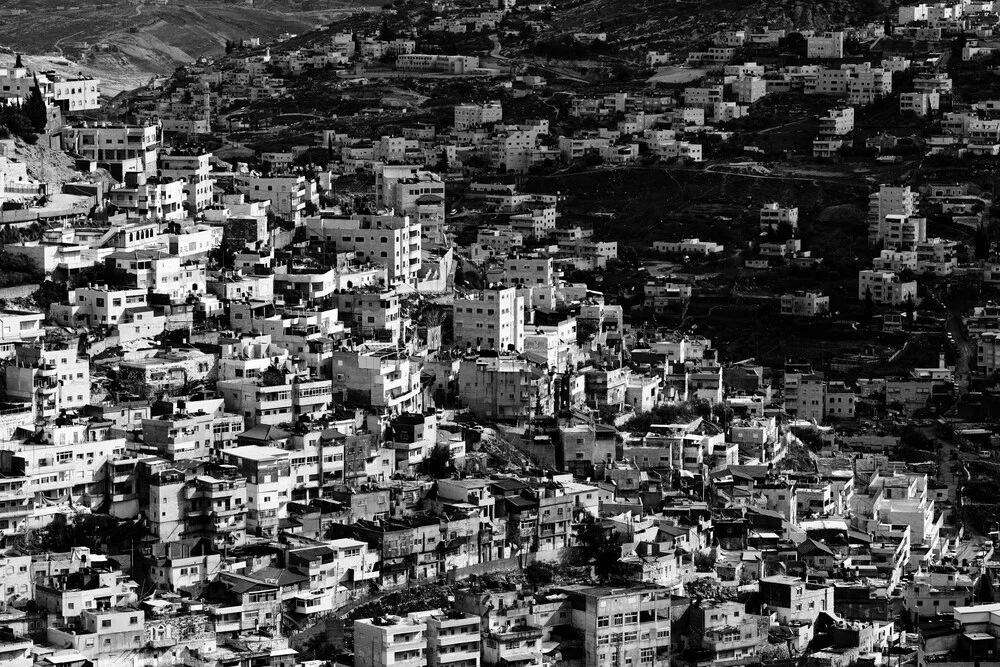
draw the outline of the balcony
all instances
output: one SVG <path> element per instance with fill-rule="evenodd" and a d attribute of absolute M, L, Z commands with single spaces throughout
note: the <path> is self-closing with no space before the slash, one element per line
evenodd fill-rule
<path fill-rule="evenodd" d="M 529 641 L 541 638 L 543 634 L 541 629 L 529 626 L 518 626 L 508 630 L 500 629 L 493 629 L 485 633 L 486 637 L 500 642 L 517 641 Z"/>
<path fill-rule="evenodd" d="M 246 530 L 246 521 L 243 519 L 230 522 L 213 522 L 213 528 L 216 533 L 228 533 L 236 531 Z"/>
<path fill-rule="evenodd" d="M 33 505 L 27 502 L 26 503 L 13 506 L 4 506 L 0 505 L 0 517 L 7 518 L 18 516 L 25 516 L 31 514 L 33 511 Z"/>
<path fill-rule="evenodd" d="M 210 516 L 214 518 L 228 518 L 245 515 L 247 510 L 242 506 L 235 506 L 237 507 L 223 508 L 217 508 L 210 511 Z"/>
<path fill-rule="evenodd" d="M 463 633 L 461 632 L 453 635 L 439 636 L 438 640 L 439 646 L 447 646 L 469 642 L 478 642 L 480 638 L 479 625 L 477 621 L 473 626 L 466 626 L 469 630 Z M 449 653 L 449 658 L 455 654 Z"/>

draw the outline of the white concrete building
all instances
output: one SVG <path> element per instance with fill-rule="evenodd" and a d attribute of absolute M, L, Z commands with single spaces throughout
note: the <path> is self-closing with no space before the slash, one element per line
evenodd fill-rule
<path fill-rule="evenodd" d="M 503 111 L 499 100 L 483 104 L 464 104 L 456 105 L 454 112 L 454 130 L 463 130 L 503 122 Z"/>
<path fill-rule="evenodd" d="M 841 30 L 837 32 L 826 32 L 820 33 L 807 37 L 807 58 L 832 59 L 840 59 L 844 57 L 844 34 Z"/>
<path fill-rule="evenodd" d="M 721 244 L 701 240 L 697 238 L 692 238 L 675 242 L 665 241 L 654 241 L 652 249 L 656 252 L 660 252 L 676 254 L 703 255 L 710 255 L 720 253 L 724 251 L 724 246 Z"/>
<path fill-rule="evenodd" d="M 814 317 L 829 313 L 830 301 L 829 296 L 823 296 L 820 292 L 806 291 L 800 291 L 790 294 L 781 295 L 781 314 L 807 317 Z"/>
<path fill-rule="evenodd" d="M 875 304 L 898 306 L 905 304 L 909 298 L 916 299 L 916 281 L 903 282 L 896 273 L 872 270 L 861 270 L 859 274 L 858 299 L 864 301 L 870 289 L 872 299 Z"/>
<path fill-rule="evenodd" d="M 309 238 L 320 239 L 335 243 L 338 251 L 354 251 L 361 260 L 386 267 L 390 283 L 415 285 L 422 264 L 421 228 L 409 216 L 377 215 L 355 215 L 348 217 L 333 215 L 329 212 L 321 212 L 317 216 L 306 218 L 305 224 Z"/>
<path fill-rule="evenodd" d="M 881 236 L 885 248 L 891 250 L 915 251 L 918 245 L 926 240 L 926 218 L 902 215 L 891 214 L 884 217 L 881 227 L 882 231 Z"/>
<path fill-rule="evenodd" d="M 760 210 L 760 226 L 761 230 L 776 229 L 783 223 L 790 225 L 793 231 L 798 229 L 798 211 L 797 207 L 782 207 L 778 203 L 774 202 L 764 205 Z"/>
<path fill-rule="evenodd" d="M 524 297 L 517 295 L 517 290 L 512 287 L 502 287 L 483 291 L 465 298 L 455 298 L 454 303 L 454 341 L 456 347 L 463 348 L 494 350 L 502 352 L 512 349 L 519 351 L 523 350 L 525 333 L 524 318 Z"/>

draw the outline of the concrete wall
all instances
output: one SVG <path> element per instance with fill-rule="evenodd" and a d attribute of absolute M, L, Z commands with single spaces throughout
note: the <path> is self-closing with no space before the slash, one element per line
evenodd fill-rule
<path fill-rule="evenodd" d="M 22 285 L 0 288 L 0 298 L 4 299 L 27 298 L 40 287 L 38 284 L 25 284 L 27 285 Z"/>

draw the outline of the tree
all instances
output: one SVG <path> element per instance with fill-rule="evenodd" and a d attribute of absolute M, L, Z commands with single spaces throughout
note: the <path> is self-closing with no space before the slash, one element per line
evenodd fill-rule
<path fill-rule="evenodd" d="M 909 294 L 904 304 L 907 319 L 908 329 L 912 330 L 915 314 L 915 302 L 912 294 Z"/>
<path fill-rule="evenodd" d="M 529 585 L 536 589 L 550 585 L 553 581 L 553 569 L 550 564 L 536 561 L 528 565 L 524 570 L 525 579 Z"/>
<path fill-rule="evenodd" d="M 689 597 L 713 600 L 733 600 L 736 596 L 736 591 L 733 587 L 722 586 L 716 578 L 712 577 L 703 577 L 688 581 L 685 585 L 685 592 Z"/>
<path fill-rule="evenodd" d="M 16 68 L 23 68 L 22 56 L 19 52 L 16 56 L 15 67 Z"/>
<path fill-rule="evenodd" d="M 389 25 L 388 20 L 384 17 L 380 28 L 379 39 L 383 41 L 391 41 L 396 39 L 396 34 Z"/>
<path fill-rule="evenodd" d="M 243 245 L 231 238 L 224 237 L 220 245 L 213 249 L 209 253 L 209 259 L 222 269 L 235 269 L 235 255 L 237 251 L 243 249 Z"/>
<path fill-rule="evenodd" d="M 28 118 L 35 132 L 41 133 L 45 130 L 47 123 L 47 108 L 39 86 L 36 77 L 28 99 L 24 107 L 24 113 Z"/>
<path fill-rule="evenodd" d="M 933 451 L 935 448 L 935 441 L 928 437 L 925 432 L 912 426 L 908 426 L 902 432 L 900 438 L 900 446 L 928 451 Z"/>
<path fill-rule="evenodd" d="M 794 237 L 794 229 L 790 223 L 786 221 L 781 221 L 773 231 L 774 232 L 770 235 L 773 241 L 779 243 L 783 243 Z"/>
<path fill-rule="evenodd" d="M 727 405 L 720 403 L 718 403 L 712 406 L 712 413 L 715 420 L 722 426 L 727 429 L 735 414 L 733 409 Z"/>
<path fill-rule="evenodd" d="M 607 529 L 600 520 L 593 517 L 589 517 L 576 527 L 576 538 L 585 563 L 593 568 L 594 574 L 602 584 L 623 578 L 624 570 L 620 562 L 621 555 L 621 542 L 619 536 L 611 529 Z"/>
<path fill-rule="evenodd" d="M 694 558 L 694 564 L 697 572 L 714 572 L 715 570 L 716 558 L 709 552 L 702 552 L 700 551 L 695 553 Z"/>
<path fill-rule="evenodd" d="M 54 303 L 63 303 L 68 297 L 68 291 L 64 284 L 47 280 L 40 284 L 38 289 L 32 293 L 31 298 L 43 312 L 48 312 L 50 307 Z"/>
<path fill-rule="evenodd" d="M 779 47 L 788 52 L 793 53 L 801 57 L 806 57 L 808 49 L 807 40 L 800 32 L 791 32 L 783 40 L 779 40 Z"/>
<path fill-rule="evenodd" d="M 40 530 L 36 535 L 37 542 L 34 546 L 48 552 L 65 552 L 79 546 L 88 547 L 96 553 L 118 553 L 120 549 L 130 547 L 133 540 L 138 540 L 145 534 L 141 525 L 128 521 L 123 521 L 105 514 L 75 514 L 66 519 L 59 520 Z"/>
<path fill-rule="evenodd" d="M 991 247 L 990 241 L 986 231 L 982 223 L 980 223 L 977 228 L 974 237 L 974 251 L 976 260 L 984 260 L 989 258 Z"/>
<path fill-rule="evenodd" d="M 453 455 L 449 446 L 445 445 L 438 445 L 432 450 L 425 463 L 426 472 L 437 479 L 449 478 L 454 469 L 454 464 Z"/>
<path fill-rule="evenodd" d="M 870 287 L 866 290 L 864 302 L 864 308 L 862 317 L 862 321 L 867 325 L 871 324 L 874 315 L 875 305 L 871 289 Z"/>

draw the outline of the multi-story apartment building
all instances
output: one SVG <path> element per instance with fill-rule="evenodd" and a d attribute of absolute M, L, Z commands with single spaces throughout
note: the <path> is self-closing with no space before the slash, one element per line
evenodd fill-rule
<path fill-rule="evenodd" d="M 216 581 L 214 586 L 209 588 L 203 598 L 205 608 L 214 625 L 216 636 L 231 637 L 238 636 L 242 633 L 262 631 L 280 635 L 282 626 L 283 606 L 278 585 L 253 577 L 232 572 L 223 572 Z"/>
<path fill-rule="evenodd" d="M 36 417 L 53 418 L 64 410 L 72 410 L 81 408 L 90 402 L 90 359 L 79 357 L 75 349 L 47 349 L 42 345 L 26 345 L 17 348 L 12 362 L 6 366 L 4 373 L 7 400 L 29 404 Z"/>
<path fill-rule="evenodd" d="M 335 242 L 338 251 L 354 251 L 361 260 L 386 267 L 388 281 L 394 284 L 401 283 L 414 285 L 422 265 L 421 232 L 419 224 L 408 216 L 380 215 L 356 215 L 349 217 L 340 217 L 322 213 L 316 216 L 306 218 L 307 233 L 311 239 Z"/>
<path fill-rule="evenodd" d="M 825 419 L 851 420 L 855 417 L 856 394 L 842 382 L 827 382 L 825 387 L 824 406 L 824 413 Z"/>
<path fill-rule="evenodd" d="M 244 419 L 242 415 L 228 414 L 223 411 L 222 399 L 216 399 L 210 402 L 215 404 L 204 411 L 201 406 L 185 412 L 182 405 L 179 411 L 149 419 L 142 419 L 143 444 L 165 460 L 176 461 L 187 459 L 196 460 L 207 460 L 214 454 L 235 443 L 235 435 L 244 430 Z"/>
<path fill-rule="evenodd" d="M 423 398 L 421 378 L 422 363 L 393 344 L 383 343 L 368 343 L 353 349 L 332 350 L 329 375 L 335 393 L 346 396 L 347 400 L 388 409 L 390 413 L 417 412 L 423 410 Z"/>
<path fill-rule="evenodd" d="M 858 298 L 863 301 L 867 298 L 867 294 L 871 292 L 873 303 L 878 304 L 899 306 L 916 297 L 916 281 L 902 281 L 896 273 L 872 270 L 861 270 L 859 276 Z"/>
<path fill-rule="evenodd" d="M 1000 332 L 987 332 L 982 334 L 976 339 L 977 353 L 977 368 L 988 373 L 992 373 L 1000 369 Z"/>
<path fill-rule="evenodd" d="M 332 384 L 330 380 L 314 379 L 307 374 L 294 370 L 270 366 L 255 380 L 249 382 L 246 378 L 219 381 L 217 385 L 218 390 L 225 402 L 225 411 L 244 416 L 247 425 L 291 423 L 297 421 L 301 415 L 321 414 L 330 408 L 332 396 Z"/>
<path fill-rule="evenodd" d="M 647 280 L 643 287 L 646 306 L 651 308 L 656 312 L 666 312 L 680 304 L 690 300 L 692 292 L 691 285 L 669 281 L 663 278 L 651 280 Z"/>
<path fill-rule="evenodd" d="M 844 57 L 844 32 L 840 31 L 836 32 L 830 32 L 818 33 L 807 37 L 807 58 L 830 59 L 840 59 Z"/>
<path fill-rule="evenodd" d="M 501 254 L 505 255 L 523 246 L 523 235 L 520 233 L 507 228 L 484 228 L 477 231 L 477 243 L 480 245 L 490 249 L 497 255 Z"/>
<path fill-rule="evenodd" d="M 511 286 L 485 290 L 463 298 L 456 298 L 454 302 L 454 342 L 456 347 L 475 350 L 480 348 L 505 352 L 512 350 L 519 351 L 523 349 L 525 332 L 524 325 L 524 297 L 517 295 L 517 290 Z"/>
<path fill-rule="evenodd" d="M 53 304 L 51 314 L 58 322 L 66 326 L 75 326 L 82 323 L 93 328 L 112 328 L 118 324 L 127 310 L 141 308 L 147 305 L 148 288 L 114 288 L 107 286 L 95 285 L 69 290 L 67 304 Z"/>
<path fill-rule="evenodd" d="M 510 217 L 510 225 L 513 232 L 520 233 L 523 237 L 537 240 L 546 238 L 556 230 L 557 209 L 553 206 L 545 206 L 543 207 L 533 207 L 526 211 L 518 213 Z"/>
<path fill-rule="evenodd" d="M 424 238 L 439 242 L 444 239 L 442 227 L 445 217 L 445 184 L 437 174 L 418 170 L 413 176 L 397 178 L 393 188 L 388 189 L 386 194 L 391 193 L 393 198 L 386 204 L 396 215 L 409 217 L 412 223 L 418 225 Z M 376 169 L 377 177 L 393 167 L 381 166 Z"/>
<path fill-rule="evenodd" d="M 902 251 L 916 251 L 918 244 L 926 243 L 926 218 L 891 214 L 884 217 L 881 226 L 881 239 L 886 249 Z"/>
<path fill-rule="evenodd" d="M 125 183 L 108 191 L 107 197 L 115 207 L 132 215 L 157 221 L 170 220 L 182 220 L 185 216 L 184 204 L 186 200 L 183 181 L 174 181 L 153 176 L 147 177 L 144 172 L 130 172 L 126 173 Z"/>
<path fill-rule="evenodd" d="M 62 624 L 66 624 L 79 617 L 89 610 L 105 610 L 136 602 L 138 585 L 122 572 L 103 567 L 99 568 L 95 566 L 86 568 L 70 575 L 43 576 L 36 580 L 34 599 L 39 606 L 50 614 Z"/>
<path fill-rule="evenodd" d="M 309 589 L 324 591 L 344 587 L 355 593 L 365 592 L 370 582 L 378 578 L 377 565 L 378 561 L 375 555 L 369 552 L 367 543 L 349 538 L 329 540 L 322 546 L 304 547 L 290 550 L 288 556 L 289 567 L 296 567 L 309 576 Z"/>
<path fill-rule="evenodd" d="M 206 285 L 206 274 L 204 264 L 193 260 L 185 260 L 180 257 L 157 250 L 137 249 L 127 251 L 123 250 L 113 252 L 105 258 L 105 265 L 110 269 L 124 271 L 134 278 L 136 288 L 145 289 L 152 293 L 167 295 L 172 302 L 185 299 L 188 295 L 204 293 Z"/>
<path fill-rule="evenodd" d="M 86 609 L 68 625 L 48 627 L 46 639 L 49 643 L 60 648 L 73 650 L 97 663 L 107 660 L 120 660 L 129 653 L 134 653 L 145 637 L 145 613 L 138 609 L 104 609 L 96 610 Z"/>
<path fill-rule="evenodd" d="M 100 108 L 100 79 L 81 76 L 77 77 L 66 77 L 54 71 L 40 71 L 34 72 L 24 67 L 0 68 L 0 98 L 24 103 L 30 96 L 33 89 L 37 86 L 46 101 L 60 108 L 63 113 L 69 115 Z"/>
<path fill-rule="evenodd" d="M 85 124 L 64 126 L 61 131 L 63 149 L 74 152 L 109 169 L 118 180 L 123 181 L 126 173 L 133 172 L 141 172 L 151 177 L 156 174 L 158 148 L 161 144 L 162 134 L 160 124 L 150 124 L 142 126 L 102 123 L 91 125 Z"/>
<path fill-rule="evenodd" d="M 213 204 L 215 179 L 211 177 L 211 153 L 202 151 L 185 151 L 173 150 L 169 153 L 160 153 L 159 158 L 159 164 L 158 175 L 163 178 L 167 178 L 175 180 L 184 180 L 183 191 L 186 197 L 186 210 L 192 213 L 200 212 Z"/>
<path fill-rule="evenodd" d="M 461 399 L 477 417 L 486 419 L 509 420 L 525 420 L 535 415 L 550 414 L 553 403 L 551 381 L 548 375 L 524 361 L 508 357 L 480 357 L 464 359 L 461 363 L 458 379 Z"/>
<path fill-rule="evenodd" d="M 158 542 L 150 546 L 150 552 L 144 559 L 149 577 L 156 589 L 178 593 L 183 588 L 199 585 L 206 580 L 214 579 L 223 569 L 223 555 L 208 546 L 205 540 L 196 538 L 174 541 Z"/>
<path fill-rule="evenodd" d="M 482 104 L 464 104 L 456 105 L 454 111 L 454 121 L 453 125 L 455 130 L 463 130 L 502 122 L 503 116 L 503 110 L 499 100 Z"/>
<path fill-rule="evenodd" d="M 821 292 L 809 291 L 799 291 L 781 296 L 781 314 L 808 317 L 815 317 L 828 314 L 830 307 L 830 300 L 828 296 L 823 296 Z"/>
<path fill-rule="evenodd" d="M 873 245 L 883 240 L 885 233 L 885 220 L 888 215 L 909 216 L 916 216 L 919 193 L 908 186 L 890 186 L 882 185 L 878 192 L 871 194 L 869 200 L 869 243 Z"/>
<path fill-rule="evenodd" d="M 820 117 L 818 133 L 821 137 L 840 137 L 848 134 L 854 130 L 855 118 L 854 109 L 851 107 L 836 109 L 831 109 L 826 116 Z"/>
<path fill-rule="evenodd" d="M 723 101 L 724 97 L 724 88 L 721 84 L 714 86 L 692 87 L 685 88 L 683 97 L 684 105 L 688 107 L 707 108 L 711 108 L 715 103 Z"/>
<path fill-rule="evenodd" d="M 203 466 L 200 474 L 194 474 L 168 466 L 145 479 L 142 487 L 148 490 L 148 495 L 139 504 L 144 507 L 151 533 L 163 542 L 202 537 L 207 538 L 217 547 L 245 542 L 247 532 L 248 500 L 248 486 L 246 478 L 241 477 L 235 469 L 215 466 Z"/>
<path fill-rule="evenodd" d="M 387 616 L 355 620 L 354 625 L 356 661 L 359 667 L 417 667 L 430 664 L 428 641 L 428 628 L 424 617 L 419 614 L 411 614 L 405 618 L 397 616 Z"/>
<path fill-rule="evenodd" d="M 898 273 L 906 270 L 915 271 L 917 268 L 917 256 L 915 251 L 904 251 L 882 250 L 877 258 L 873 258 L 873 268 L 878 271 L 887 271 Z"/>
<path fill-rule="evenodd" d="M 939 238 L 929 238 L 916 244 L 917 269 L 922 273 L 938 276 L 947 276 L 952 274 L 958 266 L 957 256 L 958 242 Z"/>
<path fill-rule="evenodd" d="M 226 462 L 236 467 L 240 475 L 246 478 L 247 510 L 246 527 L 249 534 L 266 537 L 273 537 L 277 535 L 279 511 L 291 500 L 291 452 L 277 448 L 251 445 L 233 448 L 223 452 Z"/>
<path fill-rule="evenodd" d="M 691 608 L 691 627 L 690 634 L 687 638 L 687 645 L 694 653 L 690 662 L 697 665 L 707 663 L 732 665 L 749 664 L 759 660 L 758 647 L 763 639 L 762 634 L 766 634 L 766 626 L 759 615 L 747 613 L 745 606 L 736 602 L 707 601 Z"/>
<path fill-rule="evenodd" d="M 798 207 L 782 207 L 776 202 L 772 202 L 764 205 L 760 210 L 760 226 L 762 230 L 775 229 L 783 223 L 789 225 L 793 231 L 798 229 Z"/>
<path fill-rule="evenodd" d="M 0 358 L 12 358 L 15 354 L 15 349 L 19 344 L 31 342 L 43 336 L 45 332 L 42 325 L 46 314 L 37 312 L 7 308 L 2 308 L 0 312 Z"/>
<path fill-rule="evenodd" d="M 299 223 L 308 203 L 315 207 L 319 206 L 319 194 L 315 183 L 300 175 L 288 175 L 262 176 L 252 174 L 235 176 L 234 182 L 235 188 L 253 201 L 270 200 L 274 214 L 295 223 Z"/>
<path fill-rule="evenodd" d="M 572 625 L 583 634 L 584 664 L 622 664 L 665 666 L 670 664 L 671 631 L 670 614 L 670 594 L 664 589 L 639 587 L 618 589 L 602 587 L 571 591 Z"/>
<path fill-rule="evenodd" d="M 350 292 L 335 294 L 334 298 L 339 318 L 353 334 L 365 340 L 376 340 L 386 342 L 398 341 L 404 329 L 410 321 L 401 315 L 399 295 L 392 291 L 382 291 L 378 290 L 364 291 L 355 290 Z"/>
<path fill-rule="evenodd" d="M 918 116 L 925 117 L 940 109 L 940 94 L 936 92 L 926 93 L 916 92 L 900 93 L 900 113 L 912 113 Z"/>
<path fill-rule="evenodd" d="M 833 610 L 834 590 L 832 586 L 810 583 L 800 578 L 781 575 L 759 579 L 759 590 L 762 602 L 775 614 L 781 623 L 786 624 L 798 621 L 813 622 L 821 612 Z"/>

